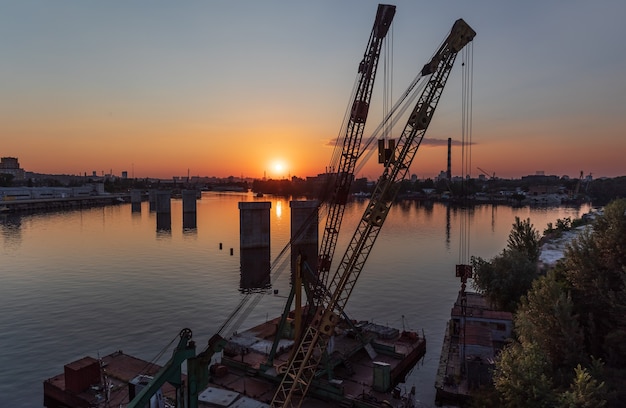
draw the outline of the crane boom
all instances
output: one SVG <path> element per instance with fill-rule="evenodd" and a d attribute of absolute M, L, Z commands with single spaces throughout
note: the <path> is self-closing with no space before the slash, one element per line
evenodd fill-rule
<path fill-rule="evenodd" d="M 327 347 L 328 342 L 336 326 L 388 213 L 397 192 L 400 182 L 406 177 L 411 163 L 429 125 L 450 73 L 458 52 L 473 39 L 476 34 L 474 30 L 461 19 L 454 23 L 451 31 L 442 45 L 429 62 L 422 68 L 421 75 L 430 77 L 411 114 L 395 148 L 393 153 L 385 163 L 385 167 L 367 207 L 340 263 L 328 287 L 328 294 L 323 297 L 314 319 L 302 336 L 272 402 L 272 407 L 300 407 L 314 378 L 318 366 Z"/>
<path fill-rule="evenodd" d="M 379 4 L 375 21 L 364 56 L 359 65 L 358 72 L 358 83 L 353 99 L 345 136 L 343 140 L 343 147 L 334 182 L 334 188 L 329 201 L 329 212 L 318 258 L 319 271 L 318 279 L 328 275 L 349 190 L 358 157 L 368 111 L 382 45 L 394 17 L 396 6 Z M 208 367 L 212 356 L 224 346 L 224 340 L 218 335 L 213 336 L 205 350 L 196 356 L 195 345 L 191 340 L 191 330 L 185 329 L 181 334 L 181 339 L 172 359 L 167 366 L 129 405 L 129 407 L 143 406 L 165 381 L 173 382 L 180 388 L 180 364 L 186 360 L 188 365 L 187 407 L 193 408 L 198 406 L 198 395 L 208 382 Z"/>
<path fill-rule="evenodd" d="M 176 407 L 198 408 L 198 395 L 207 385 L 209 381 L 209 365 L 214 354 L 223 349 L 225 341 L 222 337 L 216 334 L 210 339 L 206 348 L 200 353 L 196 355 L 196 345 L 192 338 L 192 331 L 186 328 L 181 330 L 179 342 L 170 359 L 151 381 L 128 403 L 127 408 L 146 407 L 149 403 L 151 398 L 164 383 L 168 382 L 176 388 Z M 183 390 L 184 381 L 182 377 L 181 364 L 187 361 L 187 388 Z"/>
<path fill-rule="evenodd" d="M 171 358 L 150 382 L 128 403 L 127 408 L 145 407 L 149 404 L 152 397 L 158 390 L 163 385 L 167 382 L 171 383 L 179 391 L 183 384 L 181 369 L 181 364 L 188 359 L 195 357 L 195 343 L 191 342 L 192 332 L 188 329 L 183 329 L 179 334 L 180 337 L 179 342 Z M 181 394 L 177 391 L 177 397 Z"/>
<path fill-rule="evenodd" d="M 491 179 L 495 179 L 495 172 L 491 174 L 485 170 L 479 167 L 476 168 L 481 171 L 484 175 Z"/>
<path fill-rule="evenodd" d="M 364 56 L 359 65 L 358 72 L 358 84 L 354 96 L 343 142 L 342 150 L 334 179 L 334 185 L 332 194 L 328 201 L 328 214 L 320 246 L 318 258 L 318 274 L 320 282 L 326 282 L 334 253 L 349 191 L 360 150 L 361 142 L 369 109 L 374 82 L 383 41 L 388 31 L 395 14 L 395 6 L 379 4 L 375 21 Z"/>

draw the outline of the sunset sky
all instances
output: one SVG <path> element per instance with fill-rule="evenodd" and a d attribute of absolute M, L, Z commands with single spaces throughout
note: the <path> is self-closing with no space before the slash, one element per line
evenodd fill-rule
<path fill-rule="evenodd" d="M 356 74 L 372 28 L 378 2 L 361 0 L 329 1 L 114 1 L 23 0 L 0 2 L 0 156 L 18 157 L 23 169 L 39 173 L 90 174 L 128 171 L 129 176 L 167 178 L 184 175 L 266 177 L 308 176 L 323 172 L 331 160 L 331 141 L 338 136 Z M 477 33 L 473 46 L 473 120 L 472 175 L 477 176 L 481 168 L 500 177 L 518 177 L 539 172 L 577 177 L 581 170 L 596 177 L 626 175 L 626 3 L 622 1 L 433 1 L 393 1 L 397 8 L 393 26 L 393 98 L 397 98 L 445 38 L 455 20 L 462 17 Z M 410 171 L 421 178 L 435 176 L 446 167 L 446 138 L 461 139 L 461 63 L 458 59 L 442 100 Z M 381 90 L 377 86 L 365 136 L 379 124 L 382 109 L 374 109 Z M 375 179 L 382 171 L 374 159 L 356 175 Z M 460 174 L 460 148 L 453 148 L 453 174 Z M 382 84 L 382 67 L 376 83 Z"/>

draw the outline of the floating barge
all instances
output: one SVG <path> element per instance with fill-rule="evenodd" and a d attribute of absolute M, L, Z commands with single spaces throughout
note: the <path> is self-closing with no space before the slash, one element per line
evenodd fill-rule
<path fill-rule="evenodd" d="M 461 292 L 451 311 L 451 317 L 447 325 L 435 383 L 437 405 L 454 405 L 463 406 L 470 401 L 472 391 L 491 383 L 491 370 L 494 364 L 494 358 L 511 335 L 513 317 L 511 313 L 492 309 L 485 298 L 477 293 L 466 292 L 466 311 L 464 317 L 461 305 Z"/>
<path fill-rule="evenodd" d="M 338 325 L 323 374 L 315 379 L 302 406 L 309 408 L 320 407 L 405 408 L 414 406 L 414 391 L 397 385 L 404 381 L 406 375 L 425 354 L 426 342 L 423 335 L 367 322 L 358 322 L 351 325 L 343 322 Z M 199 404 L 204 407 L 257 408 L 268 407 L 281 378 L 279 374 L 285 369 L 294 341 L 281 338 L 272 363 L 267 364 L 280 318 L 276 318 L 233 336 L 228 340 L 222 354 L 210 368 L 210 386 L 199 395 Z M 113 406 L 124 407 L 145 381 L 158 372 L 159 367 L 118 351 L 99 360 L 88 357 L 66 365 L 63 373 L 44 381 L 44 405 L 49 408 L 69 407 L 73 408 Z M 175 389 L 168 385 L 155 398 L 163 400 L 163 406 L 173 406 L 168 402 L 175 400 Z M 354 327 L 360 332 L 358 337 L 354 331 Z"/>
<path fill-rule="evenodd" d="M 158 365 L 152 364 L 138 358 L 125 354 L 121 351 L 117 351 L 98 360 L 92 357 L 87 356 L 64 366 L 64 372 L 44 381 L 44 406 L 51 408 L 81 408 L 110 406 L 115 407 L 123 406 L 128 403 L 133 381 L 140 371 L 149 377 L 155 374 L 162 368 Z M 162 388 L 162 396 L 170 398 L 175 397 L 175 388 L 169 385 Z"/>

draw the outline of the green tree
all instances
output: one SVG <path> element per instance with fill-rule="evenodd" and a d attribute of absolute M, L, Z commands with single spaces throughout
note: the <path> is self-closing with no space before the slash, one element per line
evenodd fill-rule
<path fill-rule="evenodd" d="M 522 221 L 517 216 L 507 239 L 507 248 L 489 261 L 479 257 L 472 257 L 471 262 L 474 270 L 473 287 L 482 293 L 499 309 L 514 312 L 521 297 L 530 289 L 532 282 L 539 274 L 536 262 L 539 255 L 539 234 L 534 228 L 529 219 Z"/>
<path fill-rule="evenodd" d="M 560 399 L 560 406 L 564 408 L 601 408 L 607 406 L 605 387 L 604 382 L 599 383 L 589 372 L 586 368 L 582 368 L 580 364 L 574 369 L 575 373 L 574 379 L 569 390 L 564 392 Z"/>
<path fill-rule="evenodd" d="M 474 269 L 474 275 L 473 286 L 487 297 L 497 308 L 513 312 L 517 307 L 518 302 L 521 296 L 525 295 L 533 281 L 538 275 L 537 261 L 539 257 L 539 234 L 528 219 L 521 221 L 519 217 L 515 217 L 515 222 L 507 240 L 507 248 L 502 253 L 487 261 L 479 257 L 472 257 L 471 263 Z"/>
<path fill-rule="evenodd" d="M 570 295 L 564 288 L 563 284 L 557 281 L 555 273 L 551 272 L 533 282 L 532 287 L 522 299 L 518 310 L 515 316 L 515 326 L 518 340 L 524 345 L 532 344 L 539 347 L 549 364 L 550 369 L 549 373 L 557 386 L 569 384 L 572 369 L 581 362 L 587 362 L 584 351 L 584 334 L 574 310 L 574 305 Z"/>
<path fill-rule="evenodd" d="M 515 408 L 553 407 L 556 399 L 552 391 L 552 383 L 550 377 L 545 373 L 549 371 L 549 364 L 540 347 L 531 343 L 524 345 L 516 342 L 511 344 L 500 353 L 494 373 L 494 384 L 505 406 Z"/>
<path fill-rule="evenodd" d="M 622 406 L 625 399 L 626 368 L 626 200 L 616 200 L 605 207 L 604 214 L 593 223 L 593 227 L 580 235 L 567 249 L 563 260 L 544 277 L 537 279 L 521 302 L 515 317 L 516 340 L 504 349 L 494 371 L 494 385 L 503 403 L 510 406 L 543 406 L 546 401 L 556 407 L 583 407 Z"/>
<path fill-rule="evenodd" d="M 582 234 L 570 245 L 560 268 L 565 281 L 572 289 L 572 295 L 586 330 L 586 341 L 590 354 L 604 359 L 611 365 L 626 365 L 626 349 L 623 345 L 626 338 L 626 199 L 611 202 L 605 207 L 603 216 L 599 217 L 593 225 L 593 229 Z"/>
<path fill-rule="evenodd" d="M 515 316 L 515 327 L 518 339 L 506 347 L 499 356 L 494 373 L 494 385 L 502 401 L 506 406 L 519 407 L 551 406 L 558 407 L 601 407 L 606 405 L 605 383 L 599 383 L 587 368 L 582 368 L 581 361 L 591 367 L 596 374 L 602 372 L 602 366 L 594 359 L 589 360 L 585 355 L 582 330 L 573 311 L 574 305 L 570 297 L 564 290 L 562 283 L 557 280 L 555 273 L 550 272 L 547 276 L 540 278 L 534 282 L 532 288 L 523 299 Z"/>
<path fill-rule="evenodd" d="M 510 250 L 516 250 L 526 254 L 531 261 L 537 261 L 540 253 L 540 236 L 538 231 L 534 227 L 529 218 L 523 221 L 521 221 L 519 217 L 515 217 L 515 222 L 513 225 L 507 241 L 507 248 Z"/>
<path fill-rule="evenodd" d="M 487 261 L 479 257 L 472 257 L 471 261 L 474 271 L 473 284 L 474 288 L 483 293 L 497 309 L 514 312 L 521 298 L 531 286 L 532 282 L 538 275 L 538 269 L 536 263 L 528 258 L 527 253 L 516 250 L 504 250 L 501 254 Z"/>

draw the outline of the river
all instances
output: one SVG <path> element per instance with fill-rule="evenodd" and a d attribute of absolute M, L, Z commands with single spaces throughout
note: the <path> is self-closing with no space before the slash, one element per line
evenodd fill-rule
<path fill-rule="evenodd" d="M 290 232 L 290 209 L 288 199 L 277 197 L 256 198 L 252 193 L 205 193 L 197 203 L 196 229 L 184 229 L 182 224 L 182 201 L 172 200 L 171 230 L 156 230 L 156 216 L 144 201 L 141 212 L 132 212 L 129 204 L 62 212 L 27 215 L 0 214 L 0 407 L 41 407 L 43 403 L 43 381 L 63 371 L 63 365 L 85 356 L 103 356 L 118 350 L 151 361 L 185 326 L 191 329 L 198 344 L 204 344 L 218 329 L 239 302 L 239 201 L 270 201 L 272 260 L 276 257 L 288 241 Z M 426 356 L 407 377 L 406 388 L 416 385 L 418 406 L 434 407 L 434 381 L 446 323 L 460 286 L 454 267 L 465 253 L 490 259 L 503 249 L 515 217 L 528 218 L 541 233 L 549 222 L 566 217 L 576 218 L 589 211 L 589 206 L 540 208 L 481 205 L 469 209 L 451 208 L 444 204 L 404 201 L 393 206 L 345 310 L 352 317 L 424 332 L 428 342 Z M 242 325 L 244 329 L 281 313 L 289 286 L 286 272 L 272 282 L 273 287 L 256 308 Z M 344 250 L 366 205 L 366 201 L 352 201 L 347 206 L 335 257 L 336 263 Z M 461 231 L 469 238 L 461 249 Z M 157 361 L 164 363 L 170 355 L 169 351 Z"/>

